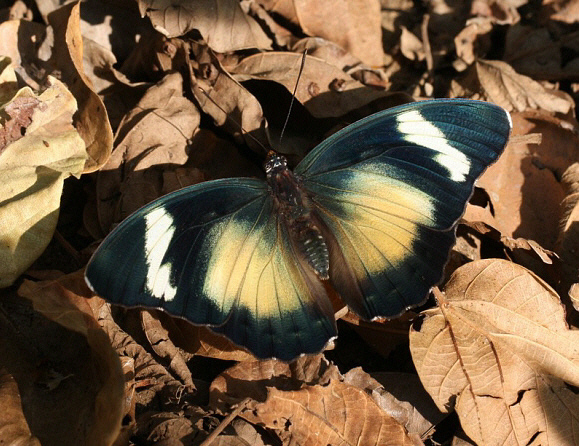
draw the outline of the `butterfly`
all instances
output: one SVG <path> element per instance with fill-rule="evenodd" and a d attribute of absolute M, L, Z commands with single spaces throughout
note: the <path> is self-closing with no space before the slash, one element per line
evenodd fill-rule
<path fill-rule="evenodd" d="M 271 151 L 265 163 L 266 179 L 234 178 L 209 181 L 181 189 L 153 201 L 128 217 L 105 238 L 89 261 L 84 277 L 91 290 L 114 304 L 158 308 L 196 324 L 207 325 L 260 358 L 276 358 L 289 361 L 302 354 L 320 352 L 337 334 L 334 311 L 323 282 L 329 282 L 349 309 L 365 320 L 392 318 L 424 302 L 432 286 L 439 282 L 455 237 L 455 227 L 473 191 L 475 180 L 503 151 L 512 127 L 509 114 L 497 105 L 471 100 L 433 100 L 402 105 L 371 115 L 335 133 L 312 150 L 291 172 L 284 157 Z"/>

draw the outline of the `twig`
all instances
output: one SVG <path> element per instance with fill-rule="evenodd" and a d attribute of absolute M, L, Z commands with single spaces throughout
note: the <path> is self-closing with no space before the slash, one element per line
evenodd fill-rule
<path fill-rule="evenodd" d="M 247 405 L 252 399 L 248 397 L 243 400 L 217 427 L 199 446 L 209 446 L 220 434 L 241 412 Z"/>

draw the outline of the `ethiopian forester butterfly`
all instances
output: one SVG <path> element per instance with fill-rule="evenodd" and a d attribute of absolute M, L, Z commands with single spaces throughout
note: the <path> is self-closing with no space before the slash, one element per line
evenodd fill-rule
<path fill-rule="evenodd" d="M 431 287 L 440 281 L 448 254 L 455 239 L 455 227 L 472 192 L 475 180 L 502 153 L 511 129 L 510 117 L 503 109 L 487 103 L 468 100 L 434 100 L 403 105 L 366 117 L 329 137 L 310 152 L 291 172 L 284 157 L 271 152 L 265 163 L 266 179 L 236 178 L 209 181 L 179 190 L 153 201 L 127 218 L 102 242 L 86 268 L 86 281 L 97 294 L 116 304 L 159 308 L 197 324 L 204 324 L 250 350 L 256 357 L 290 360 L 301 354 L 319 352 L 337 333 L 333 309 L 322 282 L 328 280 L 351 310 L 364 319 L 391 318 L 424 301 Z"/>

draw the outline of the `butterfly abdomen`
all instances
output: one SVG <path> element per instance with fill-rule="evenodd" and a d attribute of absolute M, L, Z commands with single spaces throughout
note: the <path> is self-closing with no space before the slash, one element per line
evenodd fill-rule
<path fill-rule="evenodd" d="M 299 181 L 287 166 L 286 158 L 271 152 L 265 164 L 268 183 L 277 209 L 281 219 L 286 226 L 294 244 L 301 256 L 321 280 L 329 279 L 329 253 L 327 245 L 322 233 L 313 220 L 311 212 L 311 206 L 307 197 L 300 186 Z"/>

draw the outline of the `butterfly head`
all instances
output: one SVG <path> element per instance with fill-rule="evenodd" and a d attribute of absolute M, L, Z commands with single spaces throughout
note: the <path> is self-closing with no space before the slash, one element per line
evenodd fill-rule
<path fill-rule="evenodd" d="M 273 151 L 270 151 L 264 165 L 265 171 L 268 178 L 269 178 L 281 171 L 287 170 L 287 159 L 283 156 L 280 155 Z"/>

